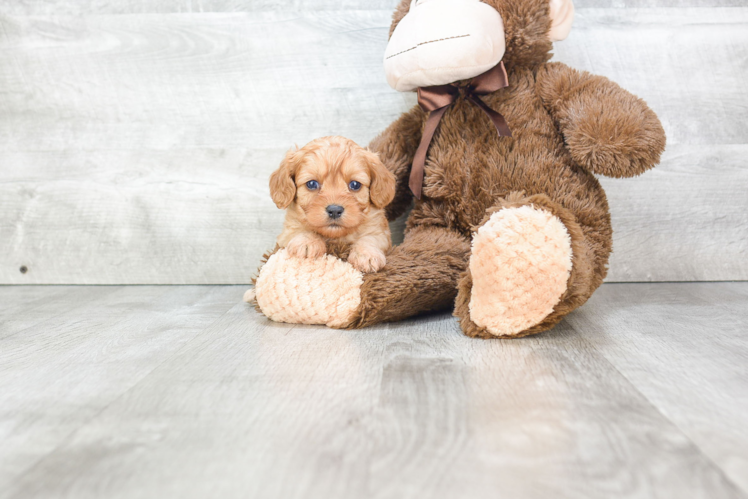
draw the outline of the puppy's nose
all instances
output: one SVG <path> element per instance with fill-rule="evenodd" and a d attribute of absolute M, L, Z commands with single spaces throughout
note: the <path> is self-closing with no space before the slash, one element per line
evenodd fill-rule
<path fill-rule="evenodd" d="M 337 219 L 341 217 L 344 211 L 343 207 L 339 205 L 330 205 L 326 207 L 326 211 L 330 219 Z"/>

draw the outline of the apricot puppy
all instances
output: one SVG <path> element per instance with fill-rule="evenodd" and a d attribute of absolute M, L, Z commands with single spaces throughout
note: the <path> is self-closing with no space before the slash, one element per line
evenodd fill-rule
<path fill-rule="evenodd" d="M 302 258 L 317 258 L 326 253 L 328 242 L 350 244 L 349 263 L 362 272 L 376 272 L 386 264 L 385 254 L 391 247 L 391 237 L 384 209 L 393 199 L 395 192 L 395 179 L 375 154 L 342 137 L 324 137 L 314 140 L 299 150 L 290 150 L 280 166 L 270 177 L 270 190 L 273 201 L 280 209 L 287 209 L 283 232 L 277 237 L 277 244 L 294 256 Z"/>

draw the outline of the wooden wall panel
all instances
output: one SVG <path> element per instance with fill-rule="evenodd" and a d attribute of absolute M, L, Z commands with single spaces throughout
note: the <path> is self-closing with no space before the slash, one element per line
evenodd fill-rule
<path fill-rule="evenodd" d="M 282 216 L 269 199 L 267 178 L 289 146 L 323 135 L 342 134 L 364 144 L 416 101 L 412 94 L 400 94 L 387 87 L 381 67 L 392 1 L 273 1 L 83 2 L 30 0 L 0 4 L 0 283 L 245 283 L 280 228 Z M 646 99 L 661 117 L 670 141 L 661 167 L 632 181 L 603 179 L 613 211 L 615 246 L 609 281 L 748 279 L 748 145 L 748 92 L 744 83 L 748 68 L 748 8 L 722 7 L 729 1 L 696 2 L 709 8 L 686 8 L 695 2 L 607 2 L 605 8 L 588 8 L 581 1 L 571 38 L 556 45 L 556 60 L 609 77 Z"/>
<path fill-rule="evenodd" d="M 231 12 L 254 12 L 285 11 L 304 12 L 342 10 L 391 10 L 399 0 L 0 0 L 0 6 L 6 15 L 58 15 L 62 13 L 79 15 L 102 14 L 182 13 Z M 615 8 L 619 9 L 640 8 L 671 8 L 745 7 L 745 0 L 573 0 L 577 9 L 600 8 Z"/>

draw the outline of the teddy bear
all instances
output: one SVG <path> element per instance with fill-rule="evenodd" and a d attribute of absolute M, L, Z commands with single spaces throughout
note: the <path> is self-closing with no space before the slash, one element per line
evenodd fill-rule
<path fill-rule="evenodd" d="M 357 328 L 452 308 L 465 335 L 482 338 L 516 338 L 549 330 L 573 310 L 585 303 L 605 278 L 613 241 L 607 196 L 595 176 L 634 177 L 657 165 L 665 146 L 665 133 L 655 113 L 641 100 L 604 77 L 576 70 L 558 62 L 550 62 L 552 43 L 568 35 L 574 12 L 571 0 L 401 0 L 394 13 L 384 63 L 388 82 L 398 91 L 418 91 L 419 104 L 402 115 L 368 145 L 397 179 L 396 195 L 385 211 L 392 221 L 413 205 L 406 224 L 404 241 L 389 253 L 386 265 L 379 272 L 363 274 L 332 254 L 316 259 L 296 259 L 281 250 L 271 254 L 260 270 L 250 297 L 260 311 L 275 321 L 326 325 L 337 328 Z"/>

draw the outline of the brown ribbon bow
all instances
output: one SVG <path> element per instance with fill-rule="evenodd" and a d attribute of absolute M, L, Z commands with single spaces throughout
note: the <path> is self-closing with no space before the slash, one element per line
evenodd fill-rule
<path fill-rule="evenodd" d="M 409 186 L 415 197 L 420 200 L 422 189 L 427 151 L 440 121 L 448 108 L 457 98 L 461 89 L 455 84 L 418 88 L 418 103 L 423 110 L 429 113 L 422 136 L 421 141 L 414 158 L 409 181 Z M 491 93 L 508 86 L 508 77 L 502 61 L 496 67 L 472 79 L 464 89 L 464 95 L 487 114 L 495 126 L 499 136 L 512 136 L 511 132 L 504 117 L 484 103 L 479 96 Z"/>

